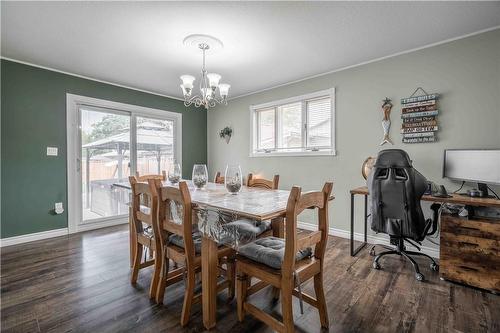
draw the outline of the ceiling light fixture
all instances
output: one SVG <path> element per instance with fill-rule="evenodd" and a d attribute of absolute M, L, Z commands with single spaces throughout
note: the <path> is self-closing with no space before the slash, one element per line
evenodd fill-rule
<path fill-rule="evenodd" d="M 230 85 L 225 83 L 220 83 L 221 75 L 214 73 L 207 73 L 205 65 L 206 50 L 213 49 L 222 48 L 223 46 L 222 42 L 216 38 L 208 35 L 195 34 L 187 36 L 184 40 L 184 45 L 191 46 L 195 46 L 201 50 L 203 54 L 203 58 L 201 74 L 202 74 L 199 87 L 200 91 L 200 95 L 192 95 L 194 85 L 195 77 L 191 75 L 184 75 L 180 76 L 182 83 L 180 86 L 182 90 L 184 98 L 184 105 L 187 107 L 193 104 L 197 107 L 203 106 L 207 109 L 210 107 L 214 107 L 218 104 L 222 104 L 227 105 L 227 98 Z M 220 97 L 216 95 L 217 89 Z"/>

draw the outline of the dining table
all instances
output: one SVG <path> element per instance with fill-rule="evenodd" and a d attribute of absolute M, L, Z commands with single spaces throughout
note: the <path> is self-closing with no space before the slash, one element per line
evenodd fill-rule
<path fill-rule="evenodd" d="M 229 216 L 236 218 L 246 218 L 257 222 L 271 220 L 274 237 L 284 238 L 284 220 L 286 213 L 286 207 L 290 191 L 282 190 L 274 190 L 242 186 L 241 190 L 236 194 L 229 193 L 223 184 L 208 183 L 203 189 L 196 189 L 191 182 L 187 180 L 193 206 L 197 213 L 192 215 L 198 220 L 199 229 L 202 235 L 201 265 L 202 285 L 202 310 L 204 327 L 208 330 L 216 326 L 217 279 L 219 274 L 218 263 L 218 249 L 221 239 L 220 235 L 224 235 L 224 244 L 227 245 L 227 233 L 223 231 L 224 219 L 209 217 L 215 214 Z M 130 233 L 131 254 L 136 245 L 135 232 Z M 117 182 L 114 186 L 130 190 L 130 184 L 126 182 Z M 163 186 L 176 186 L 167 181 L 163 181 Z M 130 227 L 132 231 L 132 223 L 130 222 Z M 232 244 L 237 244 L 236 240 Z"/>

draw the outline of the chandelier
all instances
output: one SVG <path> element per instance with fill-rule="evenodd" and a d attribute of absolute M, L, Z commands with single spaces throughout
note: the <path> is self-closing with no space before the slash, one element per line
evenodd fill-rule
<path fill-rule="evenodd" d="M 221 75 L 214 73 L 208 73 L 205 66 L 206 51 L 210 49 L 222 48 L 223 46 L 221 41 L 212 36 L 196 34 L 187 36 L 184 40 L 184 44 L 190 46 L 195 46 L 201 50 L 203 55 L 200 84 L 199 85 L 199 95 L 193 95 L 193 92 L 195 77 L 191 75 L 185 75 L 179 76 L 182 82 L 181 87 L 184 99 L 184 105 L 187 107 L 193 104 L 196 107 L 204 106 L 206 110 L 210 107 L 214 107 L 218 104 L 222 104 L 227 105 L 227 98 L 230 85 L 225 83 L 220 83 Z"/>

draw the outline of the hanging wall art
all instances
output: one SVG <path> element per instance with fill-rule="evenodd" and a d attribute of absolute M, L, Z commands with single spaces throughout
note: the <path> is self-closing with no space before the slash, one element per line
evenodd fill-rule
<path fill-rule="evenodd" d="M 410 97 L 401 99 L 402 111 L 402 126 L 401 130 L 403 143 L 423 143 L 436 142 L 438 129 L 437 118 L 439 112 L 437 102 L 440 94 L 429 94 L 419 86 Z"/>
<path fill-rule="evenodd" d="M 393 144 L 393 143 L 389 135 L 391 123 L 390 116 L 391 110 L 393 106 L 390 99 L 386 97 L 383 101 L 382 107 L 383 117 L 382 123 L 383 133 L 384 134 L 383 139 L 379 146 L 381 146 L 387 143 Z"/>

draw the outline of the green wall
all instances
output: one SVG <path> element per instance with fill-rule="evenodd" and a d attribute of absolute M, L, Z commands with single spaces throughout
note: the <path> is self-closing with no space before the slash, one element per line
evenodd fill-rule
<path fill-rule="evenodd" d="M 182 113 L 183 175 L 190 175 L 193 163 L 207 163 L 207 139 L 206 110 L 185 108 L 181 101 L 89 80 L 21 64 L 1 59 L 1 65 L 1 234 L 3 238 L 67 227 L 67 211 L 59 216 L 50 214 L 55 202 L 62 202 L 67 209 L 66 148 L 66 93 L 80 95 L 170 111 Z M 46 157 L 46 146 L 55 146 L 59 148 L 59 157 Z"/>

